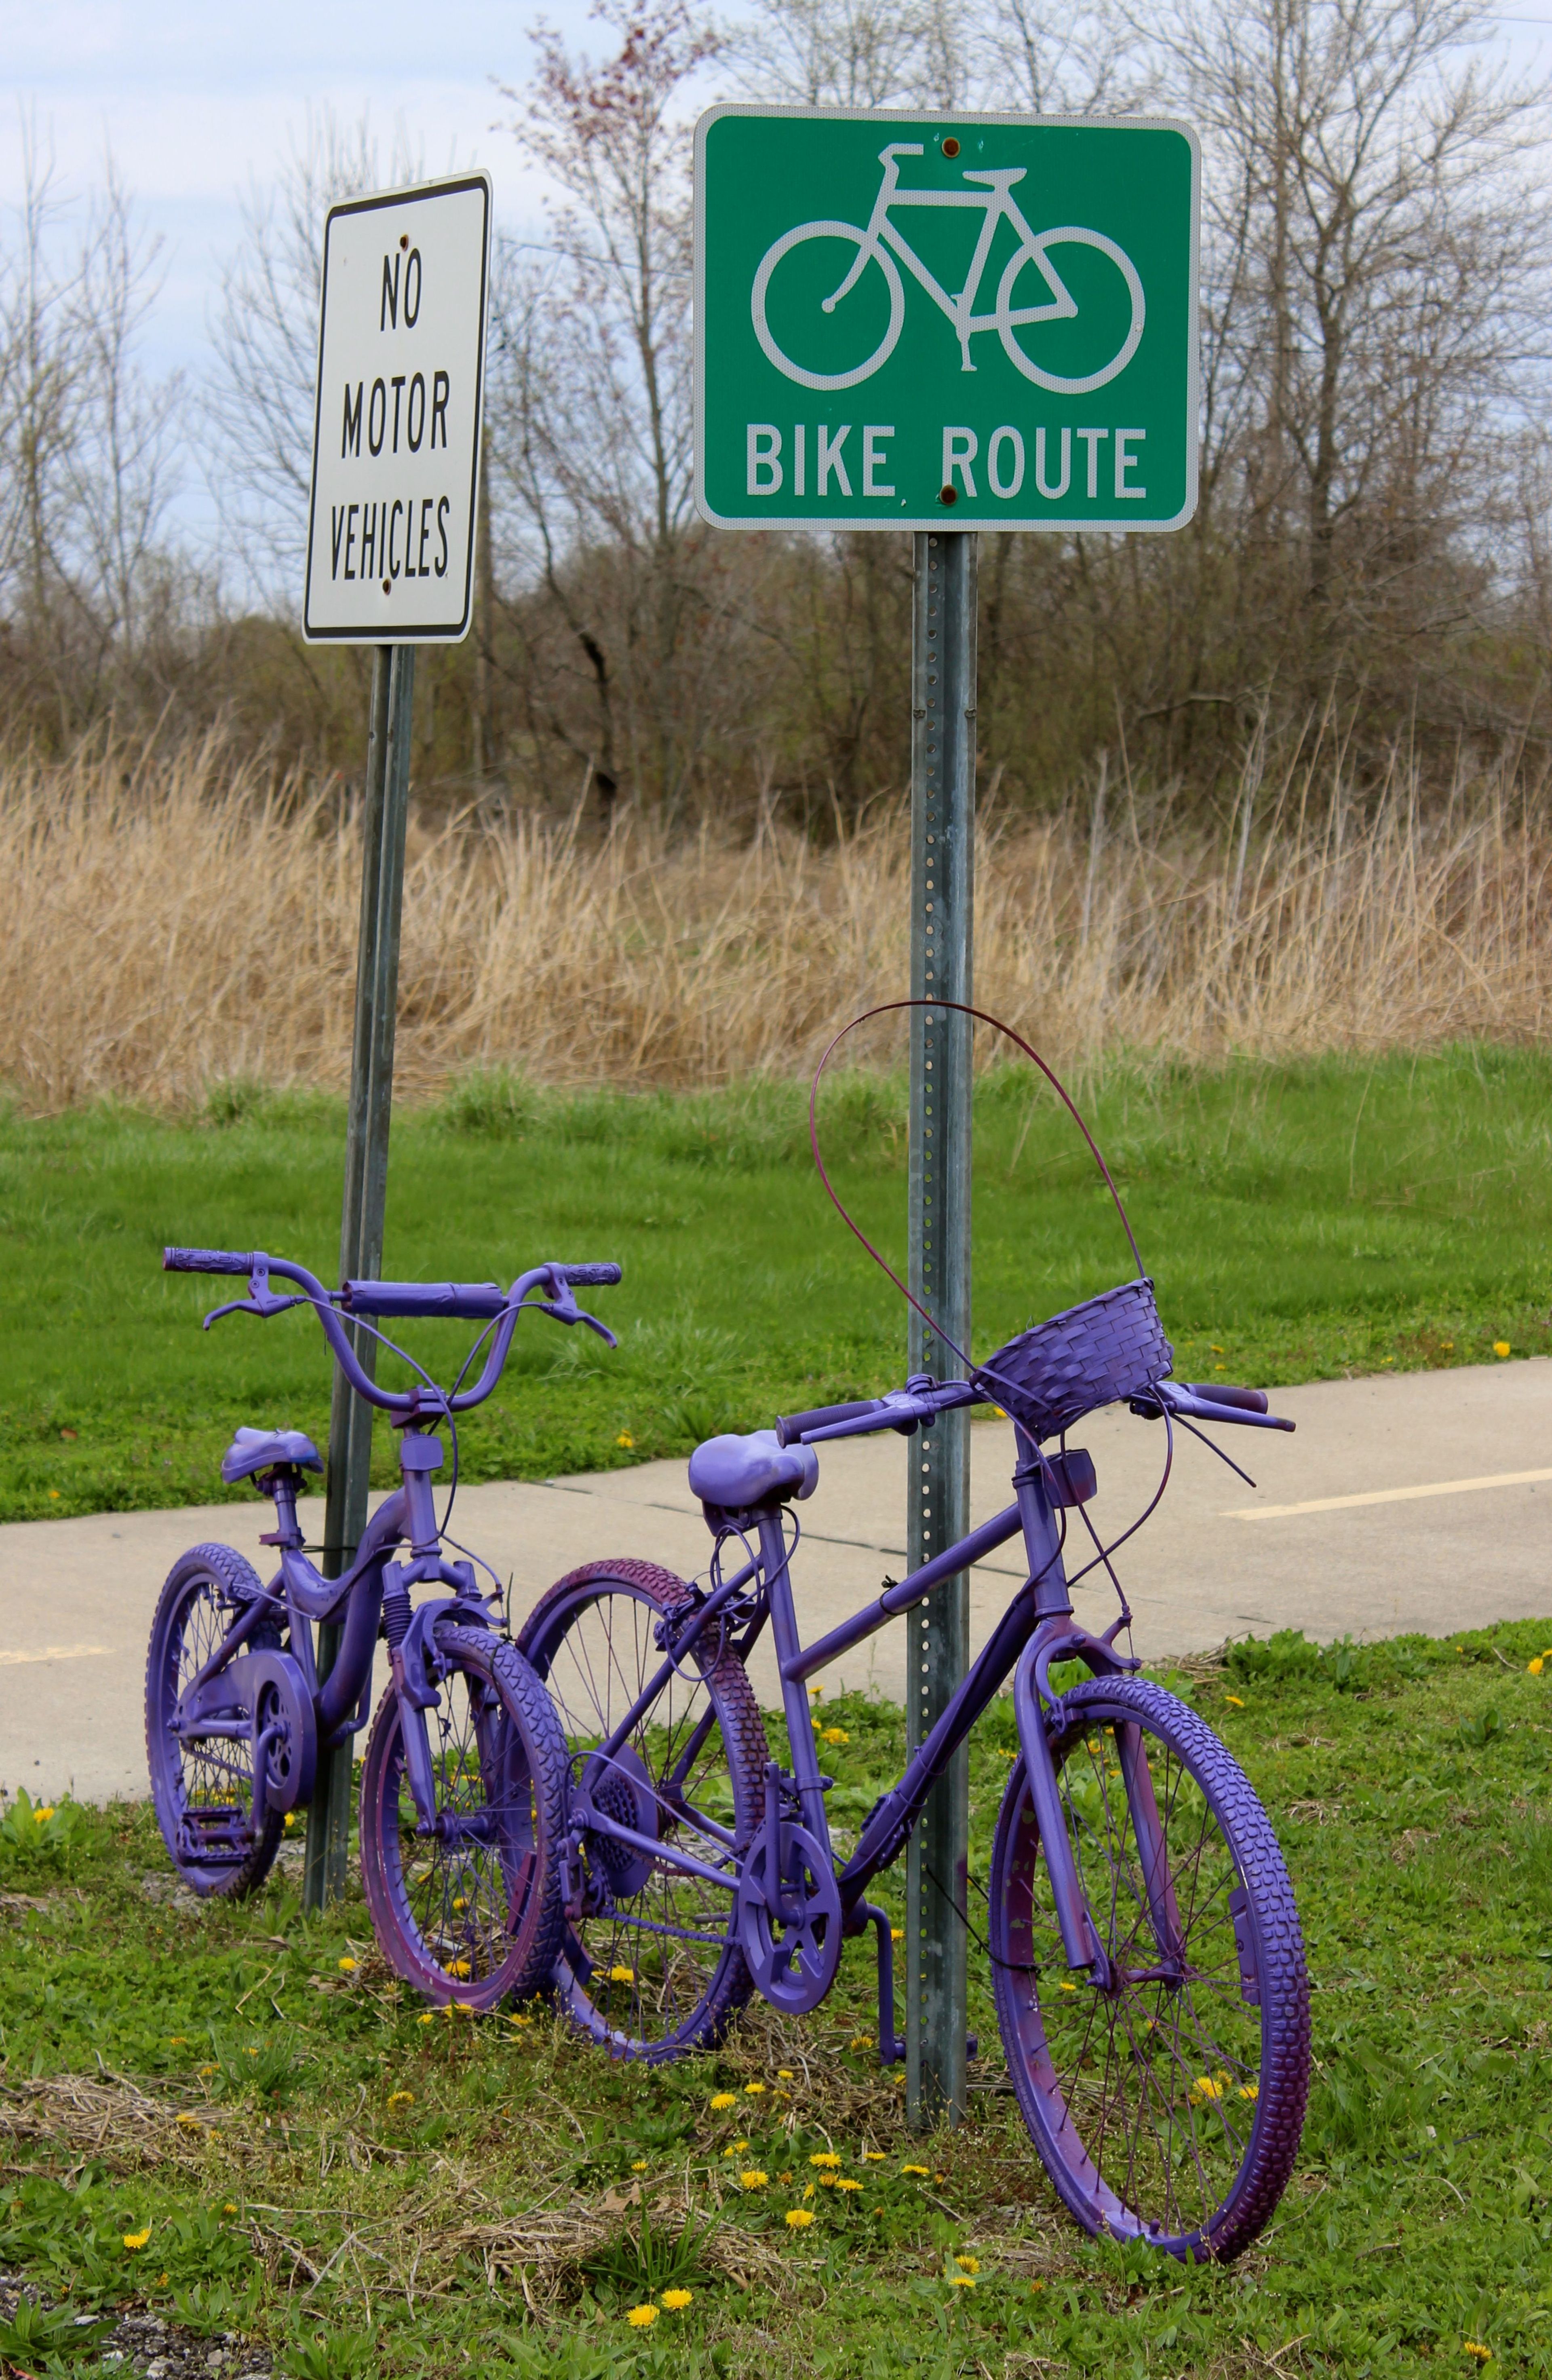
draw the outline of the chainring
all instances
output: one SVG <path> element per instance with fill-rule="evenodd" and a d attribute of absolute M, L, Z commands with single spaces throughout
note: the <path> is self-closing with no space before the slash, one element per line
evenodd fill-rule
<path fill-rule="evenodd" d="M 785 1872 L 774 1891 L 772 1848 L 768 1826 L 758 1831 L 741 1869 L 736 1914 L 740 1944 L 757 1987 L 771 2004 L 788 2014 L 804 2014 L 820 2004 L 834 1980 L 843 1949 L 842 1900 L 831 1860 L 812 1835 L 799 1825 L 785 1825 Z"/>

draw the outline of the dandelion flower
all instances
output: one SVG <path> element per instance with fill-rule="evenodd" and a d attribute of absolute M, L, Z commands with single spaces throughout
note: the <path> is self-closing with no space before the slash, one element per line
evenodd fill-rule
<path fill-rule="evenodd" d="M 975 2276 L 979 2274 L 981 2268 L 980 2260 L 973 2255 L 964 2254 L 956 2254 L 953 2261 L 960 2270 Z"/>
<path fill-rule="evenodd" d="M 891 1943 L 899 1943 L 904 1940 L 904 1929 L 901 1927 L 891 1927 Z"/>
<path fill-rule="evenodd" d="M 1060 1979 L 1059 1987 L 1061 1991 L 1072 1993 L 1077 1990 L 1076 1985 L 1069 1979 Z"/>
<path fill-rule="evenodd" d="M 208 2079 L 217 2071 L 215 2065 L 212 2063 L 207 2063 L 200 2066 L 198 2070 L 201 2079 Z"/>
<path fill-rule="evenodd" d="M 779 2079 L 787 2082 L 793 2081 L 796 2078 L 793 2070 L 780 2069 L 778 2071 Z"/>
<path fill-rule="evenodd" d="M 649 2328 L 658 2319 L 659 2309 L 654 2303 L 645 2302 L 635 2306 L 628 2311 L 626 2319 L 629 2325 L 640 2329 Z"/>
<path fill-rule="evenodd" d="M 414 2104 L 414 2094 L 406 2089 L 401 2089 L 390 2094 L 387 2104 L 390 2108 Z"/>
<path fill-rule="evenodd" d="M 1206 2101 L 1215 2101 L 1222 2096 L 1222 2086 L 1211 2076 L 1204 2075 L 1196 2078 L 1194 2095 Z"/>
<path fill-rule="evenodd" d="M 1253 2082 L 1240 2084 L 1237 2095 L 1243 2101 L 1253 2103 L 1258 2100 L 1258 2085 Z"/>
<path fill-rule="evenodd" d="M 862 2155 L 864 2162 L 885 2162 L 885 2153 L 869 2151 L 865 2150 Z"/>
<path fill-rule="evenodd" d="M 196 2130 L 201 2129 L 200 2120 L 198 2116 L 189 2111 L 180 2111 L 176 2119 L 178 2125 Z"/>
<path fill-rule="evenodd" d="M 838 2178 L 834 2174 L 827 2172 L 819 2175 L 819 2186 L 833 2188 L 838 2187 Z"/>
<path fill-rule="evenodd" d="M 230 2201 L 224 2204 L 223 2212 L 227 2215 L 236 2215 L 238 2211 L 237 2205 Z"/>
<path fill-rule="evenodd" d="M 133 2252 L 137 2252 L 144 2248 L 152 2235 L 152 2226 L 148 2223 L 143 2229 L 137 2232 L 122 2235 L 122 2243 L 125 2249 Z"/>
<path fill-rule="evenodd" d="M 1500 1340 L 1494 1342 L 1493 1349 L 1495 1355 L 1501 1359 L 1507 1358 L 1510 1354 L 1511 1350 L 1510 1342 Z"/>
<path fill-rule="evenodd" d="M 946 2277 L 951 2287 L 974 2289 L 976 2285 L 975 2277 L 963 2273 L 956 2273 Z"/>
<path fill-rule="evenodd" d="M 831 1726 L 822 1730 L 822 1741 L 833 1746 L 843 1746 L 849 1743 L 849 1734 L 839 1727 Z"/>
<path fill-rule="evenodd" d="M 762 2169 L 746 2169 L 740 2172 L 738 2179 L 741 2187 L 746 2191 L 753 2191 L 767 2187 L 770 2176 Z"/>
<path fill-rule="evenodd" d="M 1527 1665 L 1529 1674 L 1536 1677 L 1543 1673 L 1546 1656 L 1540 1656 L 1531 1659 Z"/>
<path fill-rule="evenodd" d="M 810 2226 L 815 2219 L 812 2211 L 806 2207 L 797 2207 L 787 2210 L 784 2220 L 787 2227 L 794 2230 L 805 2228 Z"/>
<path fill-rule="evenodd" d="M 433 2021 L 433 2011 L 427 2011 L 419 2015 L 418 2022 L 421 2026 L 430 2025 Z"/>
<path fill-rule="evenodd" d="M 860 2192 L 864 2186 L 861 2181 L 854 2178 L 843 2176 L 835 2179 L 834 2185 L 838 2191 L 845 2192 Z"/>
<path fill-rule="evenodd" d="M 42 1805 L 33 1812 L 34 1823 L 42 1824 L 51 1819 L 55 1815 L 55 1805 Z"/>
<path fill-rule="evenodd" d="M 838 2170 L 843 2163 L 842 2157 L 834 2152 L 827 2151 L 811 2154 L 809 2160 L 810 2166 L 822 2170 Z"/>
<path fill-rule="evenodd" d="M 711 2097 L 709 2103 L 711 2108 L 718 2111 L 724 2110 L 737 2104 L 734 2093 L 725 2091 L 715 2094 Z"/>
<path fill-rule="evenodd" d="M 873 2037 L 869 2035 L 857 2035 L 853 2038 L 850 2046 L 855 2050 L 867 2050 L 873 2046 Z"/>
<path fill-rule="evenodd" d="M 358 1963 L 354 1957 L 345 1956 L 339 1959 L 337 1962 L 339 1971 L 346 1973 L 350 1973 L 357 1971 Z"/>
<path fill-rule="evenodd" d="M 627 1432 L 622 1432 L 617 1435 L 615 1442 L 617 1446 L 628 1450 L 634 1449 L 635 1443 L 634 1436 Z M 642 2316 L 644 2323 L 655 2319 L 655 2310 L 651 2308 L 642 2308 L 632 2313 L 629 2319 L 634 2323 L 637 2321 L 637 2312 Z"/>
<path fill-rule="evenodd" d="M 461 1912 L 467 1907 L 467 1901 L 466 1897 L 460 1896 L 454 1899 L 452 1906 L 455 1912 Z"/>
<path fill-rule="evenodd" d="M 609 1982 L 625 1985 L 635 1984 L 635 1973 L 632 1967 L 625 1965 L 613 1965 L 609 1972 Z"/>
<path fill-rule="evenodd" d="M 632 2162 L 631 2170 L 637 2173 L 648 2171 L 648 2161 L 644 2159 L 638 2159 Z"/>
<path fill-rule="evenodd" d="M 1492 2359 L 1492 2350 L 1484 2344 L 1468 2339 L 1462 2341 L 1463 2351 L 1480 2363 L 1485 2363 Z"/>
<path fill-rule="evenodd" d="M 746 2137 L 735 2142 L 730 2154 L 737 2154 L 746 2152 L 750 2144 Z"/>
<path fill-rule="evenodd" d="M 906 2175 L 923 2178 L 928 2178 L 929 2170 L 927 2167 L 917 2164 L 904 2164 L 902 2168 L 902 2172 Z"/>
<path fill-rule="evenodd" d="M 763 2081 L 757 2080 L 747 2082 L 745 2086 L 745 2092 L 746 2095 L 758 2095 L 766 2092 L 767 2086 Z"/>
<path fill-rule="evenodd" d="M 1230 1693 L 1225 1698 L 1227 1703 L 1233 1707 L 1242 1709 L 1245 1706 L 1242 1698 Z"/>
<path fill-rule="evenodd" d="M 188 2036 L 170 2036 L 168 2046 L 188 2046 Z"/>
<path fill-rule="evenodd" d="M 662 2291 L 661 2303 L 664 2309 L 673 2312 L 682 2311 L 692 2302 L 693 2292 L 685 2289 L 676 2288 Z"/>

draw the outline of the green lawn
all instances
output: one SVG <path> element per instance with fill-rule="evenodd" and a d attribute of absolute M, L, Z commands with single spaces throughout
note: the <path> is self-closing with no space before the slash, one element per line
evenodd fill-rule
<path fill-rule="evenodd" d="M 240 2330 L 265 2366 L 303 2380 L 383 2374 L 558 2380 L 770 2379 L 799 2371 L 843 2380 L 1083 2373 L 1199 2380 L 1276 2372 L 1348 2379 L 1472 2370 L 1471 2341 L 1504 2374 L 1552 2373 L 1552 1676 L 1526 1673 L 1552 1639 L 1550 1621 L 1434 1642 L 1419 1638 L 1319 1652 L 1297 1639 L 1234 1648 L 1228 1668 L 1170 1678 L 1224 1733 L 1267 1802 L 1298 1890 L 1314 1979 L 1316 2077 L 1301 2165 L 1270 2229 L 1236 2267 L 1195 2270 L 1086 2242 L 1060 2211 L 1007 2096 L 982 1960 L 972 1950 L 973 2015 L 982 2044 L 968 2123 L 924 2142 L 904 2131 L 899 2085 L 857 2045 L 874 2030 L 867 1949 L 851 1946 L 833 1998 L 812 2019 L 780 2029 L 758 2008 L 720 2054 L 655 2074 L 612 2065 L 549 2016 L 430 2019 L 377 1960 L 359 1894 L 321 1921 L 299 1913 L 294 1866 L 246 1907 L 177 1899 L 147 1809 L 10 1811 L 0 1828 L 0 2271 L 23 2277 L 42 2306 L 0 2325 L 0 2367 L 40 2373 L 51 2342 L 89 2372 L 146 2334 L 74 2327 L 79 2314 L 160 2316 L 182 2346 Z M 865 1806 L 901 1757 L 902 1714 L 854 1696 L 825 1706 L 848 1741 L 828 1748 L 847 1808 Z M 1014 1730 L 1004 1698 L 973 1742 L 971 1874 L 981 1878 Z M 859 2190 L 814 2190 L 810 2229 L 784 2225 L 826 2153 Z M 662 2309 L 650 2331 L 628 2326 L 627 2310 L 650 2300 Z"/>
<path fill-rule="evenodd" d="M 622 1336 L 619 1353 L 540 1322 L 523 1325 L 503 1391 L 463 1432 L 465 1476 L 540 1475 L 682 1451 L 716 1427 L 765 1426 L 776 1411 L 890 1386 L 903 1369 L 903 1306 L 824 1202 L 807 1151 L 804 1092 L 763 1084 L 699 1098 L 546 1095 L 490 1080 L 394 1120 L 385 1268 L 406 1277 L 508 1280 L 537 1258 L 620 1258 L 626 1282 L 597 1301 Z M 1501 1341 L 1517 1355 L 1546 1349 L 1552 1283 L 1552 1057 L 1495 1049 L 1395 1060 L 1148 1071 L 1113 1064 L 1084 1099 L 1122 1183 L 1183 1376 L 1279 1381 L 1397 1366 L 1485 1361 Z M 0 1427 L 0 1518 L 205 1500 L 219 1493 L 218 1455 L 239 1420 L 327 1429 L 328 1365 L 310 1318 L 236 1319 L 204 1337 L 197 1316 L 224 1287 L 160 1274 L 159 1248 L 167 1240 L 285 1253 L 334 1278 L 343 1119 L 331 1103 L 235 1090 L 191 1121 L 96 1109 L 42 1122 L 0 1115 L 0 1228 L 7 1261 L 0 1295 L 7 1358 Z M 1071 1124 L 1027 1072 L 1003 1069 L 982 1081 L 976 1109 L 976 1351 L 1125 1275 L 1126 1246 Z M 905 1195 L 903 1086 L 857 1076 L 827 1092 L 824 1130 L 842 1191 L 872 1237 L 902 1262 Z M 440 1366 L 464 1340 L 439 1325 L 414 1342 Z"/>

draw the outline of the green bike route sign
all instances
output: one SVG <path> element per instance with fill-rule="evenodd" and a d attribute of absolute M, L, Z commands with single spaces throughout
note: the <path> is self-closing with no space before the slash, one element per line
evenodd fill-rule
<path fill-rule="evenodd" d="M 696 496 L 708 521 L 734 528 L 1170 529 L 1184 525 L 1196 506 L 1198 150 L 1190 128 L 1174 122 L 721 106 L 702 115 L 696 132 Z"/>

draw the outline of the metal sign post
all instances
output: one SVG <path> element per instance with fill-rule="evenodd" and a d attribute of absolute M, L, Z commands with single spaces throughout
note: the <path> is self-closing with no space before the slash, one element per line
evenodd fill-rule
<path fill-rule="evenodd" d="M 914 538 L 911 988 L 913 999 L 971 1002 L 976 752 L 976 538 L 975 532 L 921 531 Z M 961 2119 L 965 2109 L 967 1748 L 963 1745 L 932 1791 L 907 1851 L 907 2110 L 913 2124 Z M 967 1347 L 971 1325 L 971 1019 L 927 1006 L 911 1011 L 909 1187 L 910 1289 L 952 1342 Z M 907 1561 L 913 1571 L 969 1532 L 969 1415 L 964 1411 L 942 1415 L 928 1433 L 908 1441 Z M 964 1674 L 968 1658 L 969 1579 L 960 1572 L 907 1616 L 907 1741 L 913 1750 L 926 1738 Z M 913 1310 L 909 1324 L 909 1369 L 962 1378 L 963 1366 Z"/>
<path fill-rule="evenodd" d="M 732 105 L 709 109 L 696 130 L 696 496 L 702 516 L 725 528 L 914 531 L 911 986 L 917 1000 L 970 1001 L 976 748 L 976 530 L 1171 529 L 1188 521 L 1196 506 L 1198 152 L 1190 128 L 1173 122 Z M 967 1770 L 963 1753 L 935 1788 L 908 1852 L 907 2094 L 915 2122 L 964 2112 Z M 971 1056 L 968 1018 L 924 1007 L 912 1011 L 909 1221 L 912 1293 L 960 1347 L 970 1336 Z M 969 1431 L 960 1413 L 909 1443 L 908 1558 L 915 1568 L 968 1529 Z M 907 1729 L 921 1742 L 966 1669 L 968 1581 L 960 1576 L 908 1618 Z M 912 1316 L 909 1366 L 952 1377 L 959 1366 L 932 1330 Z"/>
<path fill-rule="evenodd" d="M 460 640 L 471 624 L 477 528 L 491 217 L 490 178 L 482 174 L 347 202 L 330 211 L 325 226 L 317 400 L 303 624 L 309 641 L 371 642 L 375 650 L 362 824 L 362 888 L 340 1263 L 342 1280 L 379 1278 L 382 1257 L 417 644 Z M 335 1373 L 328 1453 L 323 1572 L 333 1578 L 347 1571 L 368 1518 L 372 1411 Z M 304 1905 L 317 1911 L 344 1893 L 348 1854 L 353 1747 L 350 1734 L 320 1758 L 307 1840 Z M 339 1630 L 326 1623 L 319 1629 L 317 1669 L 325 1677 L 338 1654 Z M 375 1340 L 353 1330 L 356 1354 L 369 1375 L 375 1371 Z"/>

